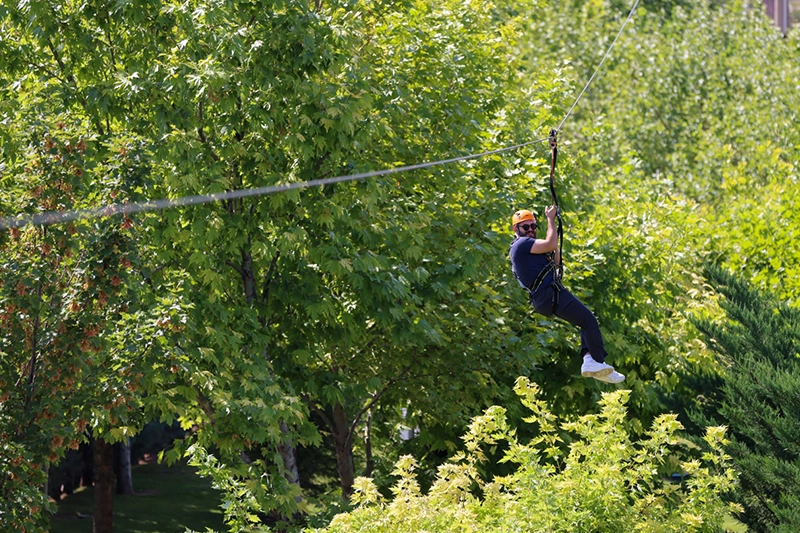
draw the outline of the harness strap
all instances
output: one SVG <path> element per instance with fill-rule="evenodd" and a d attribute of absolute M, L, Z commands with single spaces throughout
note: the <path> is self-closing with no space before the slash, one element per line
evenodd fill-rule
<path fill-rule="evenodd" d="M 546 267 L 537 275 L 537 277 L 531 285 L 526 288 L 529 292 L 531 303 L 534 301 L 534 295 L 541 287 L 544 282 L 544 280 L 549 273 L 555 271 L 557 274 L 558 267 L 555 263 L 555 261 L 550 261 Z M 560 291 L 564 288 L 559 278 L 554 274 L 552 283 L 551 285 L 553 290 L 552 297 L 552 313 L 555 314 L 558 304 Z"/>
<path fill-rule="evenodd" d="M 555 263 L 552 261 L 548 262 L 547 266 L 541 270 L 534 281 L 530 286 L 526 287 L 530 293 L 535 293 L 541 286 L 545 279 L 548 274 L 556 268 Z"/>

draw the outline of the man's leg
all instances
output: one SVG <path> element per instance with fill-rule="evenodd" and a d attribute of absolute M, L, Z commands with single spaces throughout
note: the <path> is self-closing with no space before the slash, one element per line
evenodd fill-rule
<path fill-rule="evenodd" d="M 596 317 L 579 299 L 566 289 L 562 289 L 558 296 L 558 304 L 555 315 L 580 328 L 581 340 L 581 357 L 589 353 L 594 360 L 604 364 L 607 353 L 604 347 L 602 336 Z"/>

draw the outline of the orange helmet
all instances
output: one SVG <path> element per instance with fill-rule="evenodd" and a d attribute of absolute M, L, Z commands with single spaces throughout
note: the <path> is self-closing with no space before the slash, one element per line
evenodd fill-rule
<path fill-rule="evenodd" d="M 514 213 L 512 217 L 512 227 L 516 225 L 521 222 L 530 220 L 535 221 L 535 218 L 532 212 L 528 210 L 519 210 Z"/>

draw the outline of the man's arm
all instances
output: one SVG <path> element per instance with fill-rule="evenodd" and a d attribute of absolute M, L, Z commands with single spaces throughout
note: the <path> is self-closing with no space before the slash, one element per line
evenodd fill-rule
<path fill-rule="evenodd" d="M 554 220 L 556 213 L 554 206 L 551 206 L 546 209 L 546 217 L 548 221 L 548 225 L 545 239 L 536 239 L 531 248 L 530 253 L 537 254 L 543 254 L 556 251 L 556 264 L 559 264 L 560 260 L 560 252 L 557 251 L 558 245 L 558 237 L 556 225 Z"/>

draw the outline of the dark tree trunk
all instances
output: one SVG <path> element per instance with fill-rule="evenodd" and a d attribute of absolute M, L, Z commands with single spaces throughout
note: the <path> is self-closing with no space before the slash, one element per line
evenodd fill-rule
<path fill-rule="evenodd" d="M 241 275 L 246 302 L 250 305 L 256 299 L 257 295 L 255 280 L 255 273 L 252 256 L 253 255 L 243 249 L 241 253 L 242 257 L 241 266 L 239 272 Z"/>
<path fill-rule="evenodd" d="M 101 438 L 96 438 L 94 444 L 94 463 L 96 480 L 94 490 L 94 533 L 112 533 L 114 486 L 114 473 L 113 469 L 114 459 L 114 448 Z"/>
<path fill-rule="evenodd" d="M 93 486 L 94 480 L 93 461 L 94 463 L 93 454 L 93 439 L 90 438 L 89 443 L 80 443 L 81 465 L 82 465 L 80 481 L 79 487 L 89 487 Z"/>
<path fill-rule="evenodd" d="M 117 470 L 117 480 L 116 493 L 122 495 L 134 495 L 132 475 L 130 439 L 126 439 L 116 444 Z"/>
<path fill-rule="evenodd" d="M 354 464 L 350 428 L 347 421 L 347 416 L 343 407 L 340 403 L 336 403 L 333 408 L 332 429 L 336 451 L 337 467 L 340 479 L 340 483 L 343 498 L 349 500 L 353 492 L 354 474 Z"/>

